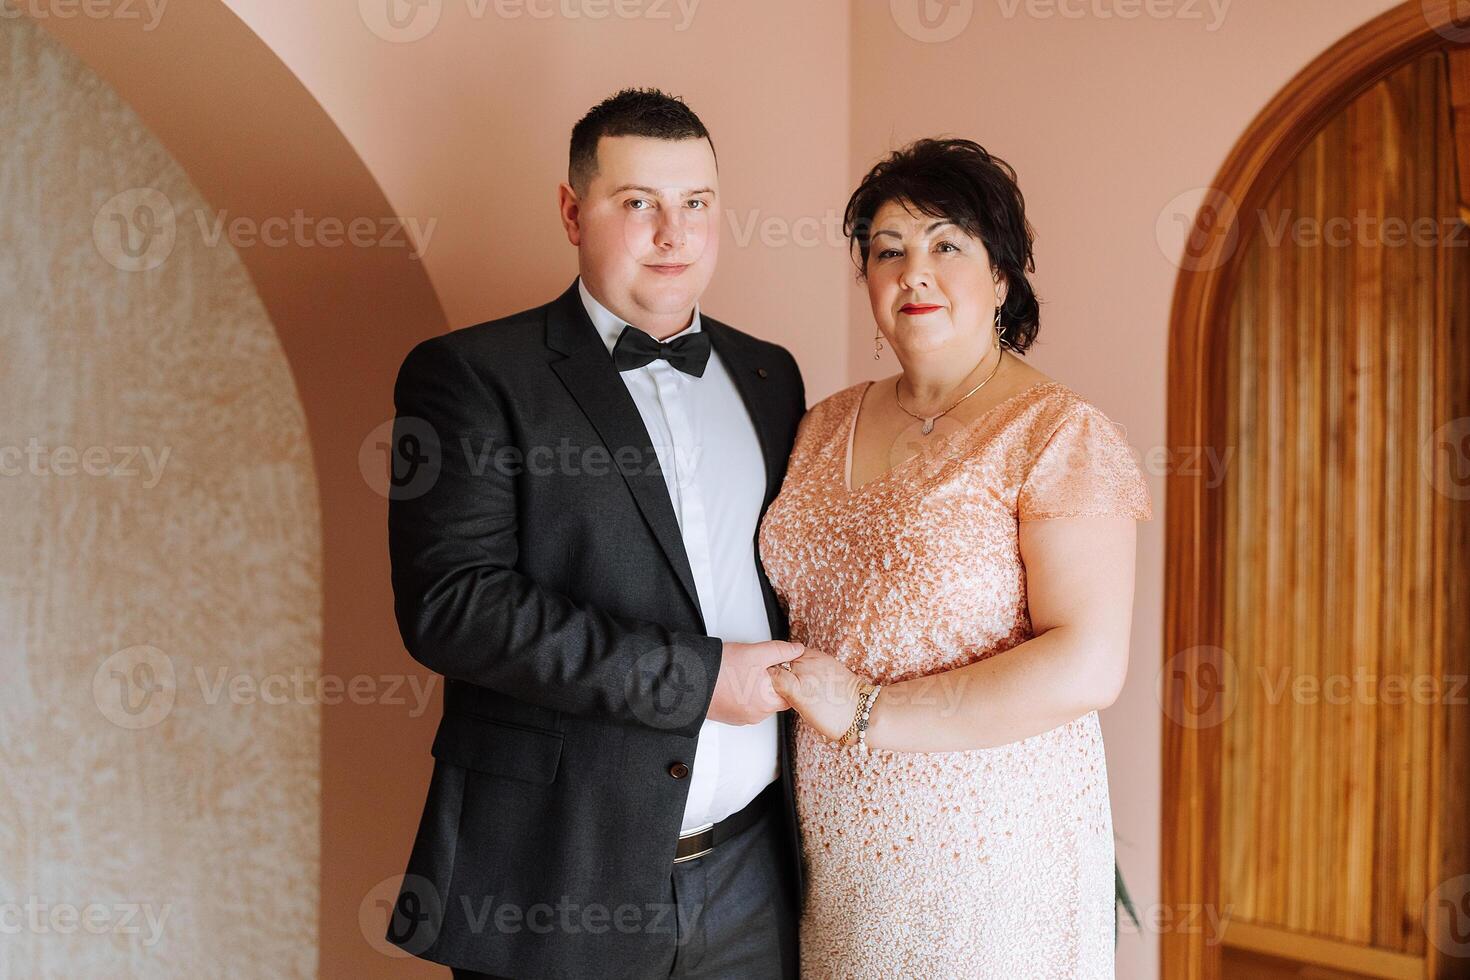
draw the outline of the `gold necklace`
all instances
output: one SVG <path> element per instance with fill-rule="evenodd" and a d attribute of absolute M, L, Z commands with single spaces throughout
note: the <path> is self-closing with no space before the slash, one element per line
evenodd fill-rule
<path fill-rule="evenodd" d="M 907 414 L 923 423 L 920 431 L 926 435 L 931 433 L 938 418 L 947 414 L 965 400 L 975 393 L 993 378 L 998 371 L 1002 358 L 998 357 L 997 362 L 985 379 L 943 411 L 931 417 L 922 416 L 911 411 L 903 404 L 899 391 L 899 379 L 895 381 L 895 398 L 899 407 Z"/>

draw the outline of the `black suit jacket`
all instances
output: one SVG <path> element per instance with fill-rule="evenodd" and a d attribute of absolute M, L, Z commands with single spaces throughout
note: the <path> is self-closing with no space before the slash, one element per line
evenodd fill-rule
<path fill-rule="evenodd" d="M 677 937 L 667 891 L 698 736 L 720 667 L 721 639 L 707 636 L 675 515 L 648 433 L 574 285 L 551 304 L 423 341 L 408 354 L 397 377 L 389 535 L 396 618 L 408 653 L 445 678 L 444 713 L 431 749 L 435 761 L 424 812 L 388 932 L 390 941 L 426 959 L 494 974 L 543 978 L 640 977 L 671 957 Z M 738 387 L 758 435 L 767 471 L 762 514 L 779 489 L 806 398 L 798 368 L 789 352 L 702 315 L 703 327 Z M 790 855 L 788 886 L 801 893 L 801 869 L 791 790 L 789 712 L 784 712 L 779 742 Z M 773 637 L 787 637 L 786 619 L 761 568 L 760 577 Z"/>

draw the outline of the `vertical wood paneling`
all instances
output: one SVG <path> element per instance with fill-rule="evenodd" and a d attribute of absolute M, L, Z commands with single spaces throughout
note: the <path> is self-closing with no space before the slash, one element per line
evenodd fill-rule
<path fill-rule="evenodd" d="M 1454 229 L 1453 246 L 1439 249 L 1435 295 L 1439 306 L 1432 357 L 1424 369 L 1435 378 L 1434 407 L 1420 412 L 1420 445 L 1431 453 L 1430 476 L 1442 492 L 1436 494 L 1427 527 L 1434 553 L 1426 574 L 1432 593 L 1446 600 L 1432 604 L 1431 663 L 1436 675 L 1446 679 L 1447 693 L 1441 713 L 1431 719 L 1430 807 L 1435 816 L 1430 828 L 1430 850 L 1439 860 L 1425 887 L 1428 895 L 1442 894 L 1441 886 L 1470 870 L 1470 723 L 1470 689 L 1463 684 L 1470 667 L 1470 523 L 1470 363 L 1470 237 L 1464 224 Z M 1446 208 L 1457 203 L 1462 218 L 1467 212 L 1461 179 L 1470 169 L 1470 120 L 1457 113 L 1452 128 L 1446 115 L 1438 123 L 1439 143 L 1456 145 L 1455 160 L 1440 155 L 1440 198 Z M 1461 949 L 1444 942 L 1431 950 L 1431 980 L 1470 977 L 1470 961 Z M 1450 53 L 1451 78 L 1470 79 L 1470 51 L 1457 50 Z M 1442 425 L 1458 421 L 1461 442 L 1447 447 L 1438 444 Z M 1464 899 L 1451 888 L 1448 897 L 1464 910 Z M 1466 922 L 1460 918 L 1457 938 L 1463 941 Z"/>
<path fill-rule="evenodd" d="M 1345 541 L 1349 559 L 1338 581 L 1349 594 L 1350 628 L 1341 675 L 1351 678 L 1376 665 L 1379 571 L 1382 561 L 1382 539 L 1377 533 L 1375 508 L 1383 490 L 1376 465 L 1382 445 L 1381 406 L 1378 399 L 1382 368 L 1375 354 L 1380 340 L 1384 282 L 1382 249 L 1367 247 L 1354 233 L 1352 280 L 1345 284 L 1352 305 L 1344 344 L 1348 352 L 1346 427 L 1348 459 L 1343 478 L 1348 502 Z M 1371 885 L 1371 802 L 1374 792 L 1374 714 L 1355 697 L 1332 707 L 1350 763 L 1339 768 L 1337 807 L 1339 813 L 1340 897 L 1333 904 L 1333 936 L 1361 944 L 1369 939 L 1368 911 Z M 1348 218 L 1384 215 L 1382 176 L 1382 85 L 1350 105 L 1345 121 L 1350 135 Z"/>
<path fill-rule="evenodd" d="M 1160 937 L 1163 975 L 1170 980 L 1214 980 L 1222 976 L 1262 977 L 1247 964 L 1234 974 L 1230 954 L 1242 950 L 1371 975 L 1412 980 L 1470 977 L 1470 956 L 1427 958 L 1242 922 L 1225 879 L 1248 882 L 1251 854 L 1224 850 L 1227 823 L 1243 826 L 1256 804 L 1230 796 L 1239 778 L 1224 768 L 1260 743 L 1226 744 L 1225 724 L 1199 724 L 1188 701 L 1210 677 L 1214 659 L 1193 657 L 1199 650 L 1223 646 L 1241 653 L 1250 623 L 1226 627 L 1231 609 L 1250 605 L 1242 589 L 1250 584 L 1227 552 L 1239 534 L 1257 530 L 1238 523 L 1249 510 L 1236 498 L 1248 467 L 1235 462 L 1232 487 L 1217 486 L 1203 471 L 1181 466 L 1168 474 L 1166 499 L 1165 672 L 1162 677 L 1164 764 L 1162 886 L 1166 909 L 1206 908 L 1236 917 L 1222 947 L 1204 930 L 1165 930 Z M 1330 148 L 1318 187 L 1331 189 L 1342 177 L 1346 134 L 1327 128 L 1352 102 L 1400 68 L 1436 51 L 1447 51 L 1461 81 L 1470 77 L 1470 51 L 1446 46 L 1446 38 L 1464 27 L 1460 0 L 1406 0 L 1340 39 L 1275 95 L 1242 135 L 1211 183 L 1217 200 L 1235 207 L 1202 207 L 1197 215 L 1189 257 L 1176 286 L 1170 324 L 1168 440 L 1172 447 L 1237 450 L 1231 416 L 1244 409 L 1237 394 L 1243 363 L 1231 332 L 1232 310 L 1246 276 L 1248 245 L 1266 200 L 1317 138 Z M 1351 519 L 1342 487 L 1349 442 L 1359 435 L 1349 424 L 1343 331 L 1351 316 L 1349 297 L 1328 287 L 1352 280 L 1333 271 L 1347 249 L 1322 249 L 1322 337 L 1316 381 L 1322 480 L 1314 501 L 1332 520 L 1310 530 L 1320 577 L 1312 600 L 1319 609 L 1317 655 L 1348 657 L 1352 589 L 1328 582 L 1333 575 L 1348 577 L 1356 557 L 1336 532 Z M 1470 722 L 1461 701 L 1436 703 L 1429 751 L 1430 852 L 1439 858 L 1431 885 L 1470 871 L 1464 813 L 1470 812 Z M 1417 613 L 1428 622 L 1444 677 L 1464 675 L 1470 628 L 1465 500 L 1435 500 L 1433 598 Z M 1466 366 L 1469 281 L 1464 247 L 1440 252 L 1446 267 L 1436 283 L 1451 342 L 1436 350 L 1436 393 L 1451 393 L 1431 411 L 1435 427 L 1470 416 L 1470 372 Z M 1320 810 L 1342 815 L 1339 769 L 1352 761 L 1335 738 L 1339 720 L 1322 705 L 1318 754 L 1334 753 L 1311 772 Z M 1308 861 L 1321 900 L 1305 904 L 1310 914 L 1322 915 L 1340 893 L 1320 869 L 1341 860 L 1318 812 L 1313 843 L 1322 859 Z M 1226 660 L 1227 703 L 1252 681 L 1250 663 L 1237 673 Z M 1470 439 L 1452 448 L 1462 481 L 1470 482 Z M 1454 134 L 1465 148 L 1458 173 L 1470 172 L 1470 139 L 1462 128 Z M 1334 975 L 1314 966 L 1293 975 Z M 1460 215 L 1470 215 L 1463 195 L 1457 204 Z"/>
<path fill-rule="evenodd" d="M 1244 395 L 1256 378 L 1250 367 L 1254 358 L 1255 331 L 1240 332 L 1226 359 L 1226 384 L 1229 390 L 1241 393 L 1239 411 L 1228 413 L 1225 423 L 1225 444 L 1238 450 L 1233 459 L 1237 480 L 1248 486 L 1248 470 L 1256 455 L 1250 442 L 1255 426 L 1251 399 Z M 1222 823 L 1227 832 L 1240 820 L 1239 814 L 1255 814 L 1257 781 L 1250 775 L 1260 770 L 1259 741 L 1224 738 L 1222 742 Z M 1230 563 L 1221 578 L 1223 611 L 1222 646 L 1228 651 L 1254 646 L 1257 638 L 1244 632 L 1257 624 L 1248 615 L 1251 582 L 1243 575 L 1244 562 Z M 1254 856 L 1248 848 L 1221 848 L 1222 878 L 1230 884 L 1230 893 L 1243 911 L 1255 908 L 1254 884 L 1258 877 L 1247 864 Z M 1223 512 L 1223 540 L 1242 541 L 1249 526 L 1248 495 L 1237 493 L 1228 498 Z M 1253 321 L 1259 316 L 1255 303 L 1259 289 L 1241 289 L 1237 302 L 1237 316 Z M 1237 713 L 1252 714 L 1257 686 L 1238 683 Z M 1260 250 L 1251 249 L 1242 261 L 1242 281 L 1253 282 L 1259 276 Z"/>
<path fill-rule="evenodd" d="M 1468 724 L 1439 698 L 1423 698 L 1414 687 L 1466 671 L 1466 636 L 1449 611 L 1468 607 L 1464 505 L 1448 499 L 1425 474 L 1422 448 L 1469 396 L 1466 249 L 1446 239 L 1459 207 L 1445 55 L 1421 56 L 1353 101 L 1317 135 L 1267 198 L 1239 266 L 1223 371 L 1229 394 L 1224 432 L 1235 454 L 1224 491 L 1223 643 L 1237 669 L 1238 699 L 1221 732 L 1221 902 L 1235 918 L 1288 932 L 1422 957 L 1430 956 L 1422 909 L 1446 868 L 1464 867 L 1465 846 L 1440 818 L 1450 774 L 1465 779 Z"/>

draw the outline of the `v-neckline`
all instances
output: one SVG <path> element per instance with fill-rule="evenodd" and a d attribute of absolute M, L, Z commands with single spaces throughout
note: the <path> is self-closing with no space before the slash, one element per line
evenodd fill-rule
<path fill-rule="evenodd" d="M 904 469 L 925 454 L 917 454 L 889 468 L 856 488 L 852 486 L 853 451 L 858 417 L 867 393 L 876 382 L 870 379 L 859 393 L 847 424 L 848 429 L 842 479 L 842 486 L 847 495 L 852 496 L 888 479 L 891 475 Z M 1035 383 L 1007 397 L 967 422 L 958 430 L 943 438 L 941 443 L 953 441 L 1013 401 L 1039 388 L 1060 383 L 1053 380 L 1044 380 Z"/>

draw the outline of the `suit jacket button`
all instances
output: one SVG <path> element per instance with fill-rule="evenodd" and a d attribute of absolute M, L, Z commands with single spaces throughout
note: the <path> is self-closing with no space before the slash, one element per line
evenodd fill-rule
<path fill-rule="evenodd" d="M 762 378 L 766 378 L 768 374 L 767 370 L 764 368 L 758 368 L 757 370 L 758 376 Z"/>
<path fill-rule="evenodd" d="M 690 770 L 688 765 L 682 762 L 675 762 L 670 766 L 668 771 L 671 776 L 676 779 L 682 779 L 688 776 Z"/>

